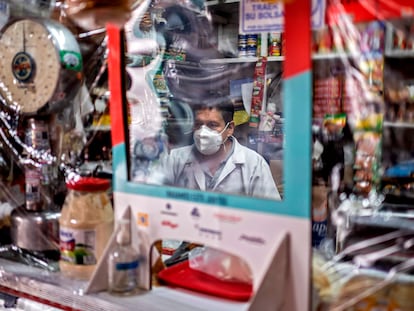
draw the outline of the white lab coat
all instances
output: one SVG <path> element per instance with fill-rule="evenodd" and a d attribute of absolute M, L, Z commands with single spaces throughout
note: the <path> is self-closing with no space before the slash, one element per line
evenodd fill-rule
<path fill-rule="evenodd" d="M 240 144 L 236 138 L 232 137 L 234 148 L 233 152 L 228 159 L 215 184 L 209 191 L 243 195 L 262 198 L 281 199 L 281 198 L 274 181 L 268 164 L 263 157 L 256 152 Z M 205 175 L 193 152 L 194 145 L 190 145 L 171 150 L 170 155 L 167 157 L 164 169 L 167 184 L 187 188 L 207 191 L 206 184 Z"/>

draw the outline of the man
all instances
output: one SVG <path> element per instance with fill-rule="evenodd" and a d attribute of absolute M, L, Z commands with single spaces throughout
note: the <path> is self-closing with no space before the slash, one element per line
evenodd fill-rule
<path fill-rule="evenodd" d="M 206 104 L 201 104 L 193 107 L 194 115 L 194 122 L 193 133 L 194 143 L 188 146 L 172 149 L 167 159 L 166 172 L 167 184 L 181 187 L 201 190 L 244 195 L 263 198 L 280 199 L 280 195 L 274 181 L 268 164 L 263 157 L 254 151 L 240 144 L 233 135 L 235 127 L 233 119 L 234 107 L 230 99 L 226 98 L 211 100 Z"/>

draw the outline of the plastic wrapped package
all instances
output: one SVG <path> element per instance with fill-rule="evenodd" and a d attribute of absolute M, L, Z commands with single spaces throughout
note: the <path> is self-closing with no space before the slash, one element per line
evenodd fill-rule
<path fill-rule="evenodd" d="M 179 260 L 173 253 L 174 261 L 169 267 L 158 272 L 157 277 L 162 284 L 166 284 L 170 286 L 175 286 L 214 296 L 237 301 L 247 301 L 253 296 L 252 277 L 251 272 L 248 266 L 242 259 L 235 255 L 230 254 L 224 251 L 215 249 L 210 247 L 200 246 L 191 247 L 187 242 L 187 248 L 191 248 L 188 253 L 185 260 Z"/>
<path fill-rule="evenodd" d="M 252 282 L 251 274 L 247 265 L 240 258 L 222 252 L 209 247 L 205 247 L 201 248 L 196 248 L 190 251 L 189 256 L 189 265 L 191 269 L 198 270 L 222 280 L 243 282 L 249 284 Z"/>

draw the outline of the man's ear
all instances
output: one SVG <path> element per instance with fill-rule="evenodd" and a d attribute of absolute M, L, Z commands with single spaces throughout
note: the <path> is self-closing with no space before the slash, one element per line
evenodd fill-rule
<path fill-rule="evenodd" d="M 235 129 L 235 125 L 234 121 L 230 121 L 232 122 L 229 122 L 228 127 L 228 136 L 232 136 L 234 132 Z"/>

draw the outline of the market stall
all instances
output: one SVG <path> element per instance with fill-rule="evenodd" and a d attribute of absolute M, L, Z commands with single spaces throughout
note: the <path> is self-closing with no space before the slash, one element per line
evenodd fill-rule
<path fill-rule="evenodd" d="M 0 1 L 0 178 L 0 303 L 5 309 L 112 310 L 239 310 L 334 311 L 412 310 L 414 229 L 412 217 L 413 101 L 414 7 L 410 0 L 387 1 L 383 0 L 197 1 L 142 0 L 105 3 L 89 1 Z"/>

